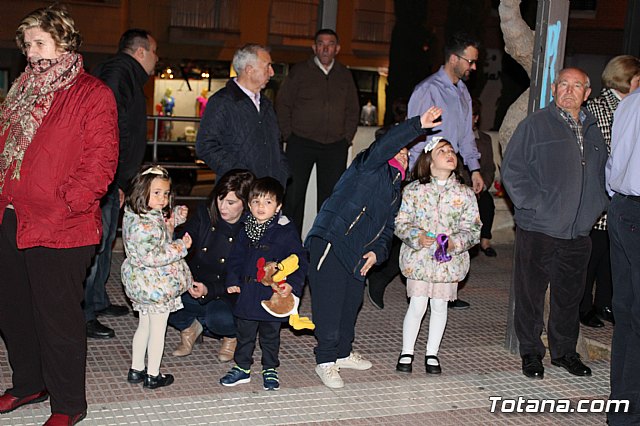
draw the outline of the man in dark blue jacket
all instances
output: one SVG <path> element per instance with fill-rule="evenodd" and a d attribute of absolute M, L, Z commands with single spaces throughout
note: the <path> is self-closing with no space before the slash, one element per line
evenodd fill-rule
<path fill-rule="evenodd" d="M 309 282 L 311 291 L 313 320 L 316 326 L 315 333 L 318 343 L 316 350 L 316 372 L 326 386 L 332 388 L 342 388 L 344 384 L 339 374 L 341 368 L 365 370 L 373 365 L 352 349 L 358 310 L 363 300 L 365 276 L 373 265 L 383 262 L 387 257 L 394 226 L 394 219 L 400 205 L 401 197 L 400 185 L 408 164 L 407 145 L 425 133 L 425 129 L 439 125 L 433 122 L 441 115 L 441 108 L 432 107 L 420 117 L 415 117 L 396 126 L 356 157 L 337 183 L 332 194 L 323 205 L 304 244 L 310 250 Z"/>
<path fill-rule="evenodd" d="M 275 178 L 284 188 L 289 175 L 289 167 L 280 143 L 280 133 L 272 102 L 260 93 L 274 73 L 269 52 L 265 47 L 255 44 L 249 44 L 236 51 L 233 60 L 233 66 L 237 74 L 237 78 L 229 80 L 224 88 L 215 93 L 209 100 L 198 132 L 196 144 L 196 153 L 216 174 L 219 178 L 231 169 L 245 169 L 250 171 L 258 178 L 269 176 Z"/>
<path fill-rule="evenodd" d="M 101 324 L 97 319 L 97 315 L 120 316 L 128 313 L 128 307 L 111 304 L 105 286 L 110 273 L 112 248 L 116 234 L 120 209 L 130 180 L 137 172 L 143 160 L 147 141 L 146 102 L 143 88 L 150 75 L 153 75 L 158 58 L 156 54 L 157 45 L 155 40 L 147 31 L 139 29 L 129 29 L 121 36 L 117 54 L 96 67 L 93 74 L 107 84 L 114 94 L 118 110 L 119 150 L 118 165 L 114 181 L 101 201 L 103 232 L 102 238 L 85 284 L 84 312 L 87 323 L 87 338 L 109 339 L 115 336 L 114 330 Z"/>

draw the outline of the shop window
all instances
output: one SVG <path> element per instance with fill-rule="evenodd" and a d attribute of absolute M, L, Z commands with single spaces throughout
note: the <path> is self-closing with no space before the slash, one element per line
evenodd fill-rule
<path fill-rule="evenodd" d="M 175 27 L 192 28 L 221 31 L 225 31 L 234 32 L 239 30 L 239 3 L 235 0 L 191 0 L 187 2 L 182 0 L 171 0 L 171 26 Z"/>
<path fill-rule="evenodd" d="M 353 39 L 359 41 L 389 43 L 391 38 L 391 33 L 395 22 L 395 18 L 392 0 L 357 0 L 354 16 L 354 25 L 355 29 Z"/>
<path fill-rule="evenodd" d="M 276 35 L 305 38 L 313 38 L 318 28 L 318 20 L 319 4 L 318 0 L 273 0 L 271 4 L 270 17 L 270 33 Z"/>

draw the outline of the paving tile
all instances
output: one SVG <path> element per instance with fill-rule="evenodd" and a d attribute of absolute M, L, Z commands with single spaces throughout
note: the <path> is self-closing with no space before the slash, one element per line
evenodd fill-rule
<path fill-rule="evenodd" d="M 366 371 L 343 370 L 341 374 L 346 384 L 345 388 L 333 390 L 322 386 L 314 371 L 313 349 L 316 343 L 312 334 L 283 328 L 279 371 L 282 388 L 277 392 L 263 392 L 260 371 L 260 348 L 256 348 L 251 383 L 231 388 L 220 386 L 218 380 L 233 364 L 217 361 L 218 339 L 207 338 L 196 345 L 192 355 L 180 358 L 171 356 L 171 351 L 179 342 L 179 332 L 170 328 L 167 333 L 165 353 L 161 370 L 175 375 L 176 383 L 166 388 L 150 390 L 125 382 L 131 355 L 131 340 L 138 322 L 132 313 L 124 317 L 100 319 L 116 330 L 116 338 L 104 341 L 89 339 L 87 365 L 87 394 L 89 413 L 82 425 L 274 425 L 278 424 L 359 425 L 400 425 L 415 424 L 452 425 L 564 425 L 570 423 L 585 425 L 604 424 L 605 414 L 561 413 L 490 413 L 491 397 L 545 399 L 569 399 L 575 405 L 579 399 L 606 398 L 609 392 L 609 362 L 605 360 L 589 361 L 594 373 L 592 377 L 575 377 L 545 361 L 545 380 L 530 380 L 521 375 L 519 357 L 508 352 L 504 347 L 513 249 L 512 245 L 498 245 L 498 258 L 488 258 L 481 255 L 472 259 L 470 277 L 458 293 L 461 298 L 471 303 L 471 309 L 460 311 L 450 310 L 447 328 L 439 355 L 444 370 L 441 376 L 428 376 L 424 370 L 424 355 L 428 331 L 428 317 L 424 322 L 416 344 L 416 357 L 413 374 L 396 373 L 395 366 L 402 344 L 402 324 L 407 305 L 405 288 L 398 277 L 387 288 L 384 311 L 375 309 L 366 298 L 359 316 L 354 347 L 372 361 L 373 368 Z M 46 401 L 0 416 L 0 425 L 41 425 L 49 415 L 50 405 Z M 124 255 L 115 252 L 108 288 L 112 303 L 126 304 L 120 280 L 119 269 Z M 11 385 L 11 370 L 7 360 L 4 343 L 0 340 L 0 390 Z M 606 345 L 611 341 L 612 327 L 609 323 L 602 329 L 582 329 L 584 336 Z M 310 296 L 307 289 L 302 299 L 301 314 L 310 315 Z"/>

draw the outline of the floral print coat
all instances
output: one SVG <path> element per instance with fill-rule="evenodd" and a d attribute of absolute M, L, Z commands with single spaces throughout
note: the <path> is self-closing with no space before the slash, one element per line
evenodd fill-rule
<path fill-rule="evenodd" d="M 183 305 L 180 296 L 193 284 L 192 275 L 184 259 L 187 254 L 187 249 L 182 239 L 173 240 L 166 227 L 162 211 L 152 210 L 144 214 L 136 214 L 126 206 L 124 215 L 122 229 L 125 252 L 127 257 L 121 266 L 121 271 L 125 292 L 132 302 L 133 309 L 144 314 L 171 312 L 181 309 Z"/>
<path fill-rule="evenodd" d="M 403 274 L 410 279 L 436 283 L 449 283 L 462 281 L 468 272 L 470 263 L 468 250 L 479 242 L 481 225 L 476 198 L 472 190 L 468 187 L 459 183 L 453 173 L 442 187 L 434 180 L 425 184 L 415 181 L 407 185 L 404 190 L 401 207 L 395 221 L 395 233 L 402 241 L 400 256 L 400 267 Z M 420 229 L 437 235 L 443 233 L 449 237 L 449 244 L 453 243 L 454 249 L 447 252 L 453 257 L 450 262 L 438 263 L 433 257 L 433 247 L 421 248 L 418 236 Z"/>

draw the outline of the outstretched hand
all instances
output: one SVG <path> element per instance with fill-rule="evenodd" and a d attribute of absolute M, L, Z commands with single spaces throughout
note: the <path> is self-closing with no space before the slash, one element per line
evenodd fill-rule
<path fill-rule="evenodd" d="M 420 118 L 422 128 L 432 128 L 440 125 L 443 121 L 435 122 L 442 114 L 442 109 L 435 106 L 431 106 Z"/>

